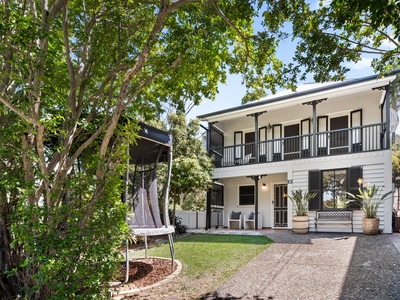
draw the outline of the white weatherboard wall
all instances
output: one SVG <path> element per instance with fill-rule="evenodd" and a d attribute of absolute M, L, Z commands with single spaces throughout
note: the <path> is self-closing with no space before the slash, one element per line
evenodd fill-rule
<path fill-rule="evenodd" d="M 272 227 L 273 219 L 272 213 L 273 187 L 273 183 L 285 183 L 291 179 L 293 183 L 288 185 L 288 194 L 297 189 L 308 190 L 308 170 L 327 170 L 343 168 L 348 168 L 352 166 L 363 166 L 363 177 L 364 183 L 374 184 L 378 186 L 385 186 L 384 193 L 389 192 L 392 186 L 391 181 L 391 150 L 357 153 L 347 155 L 322 157 L 296 160 L 276 163 L 263 164 L 217 169 L 214 171 L 217 178 L 221 178 L 219 181 L 224 184 L 224 227 L 229 225 L 225 222 L 232 211 L 241 211 L 242 215 L 247 214 L 254 210 L 254 206 L 239 206 L 239 186 L 244 185 L 253 185 L 254 181 L 246 177 L 225 178 L 227 176 L 241 173 L 247 176 L 253 174 L 268 174 L 268 176 L 259 180 L 259 211 L 261 211 L 263 219 L 263 227 Z M 389 198 L 379 209 L 378 216 L 380 219 L 380 228 L 384 230 L 384 233 L 391 233 L 391 212 L 393 200 Z M 353 218 L 354 232 L 362 232 L 362 221 L 363 215 L 362 211 L 353 211 Z M 292 216 L 294 213 L 291 201 L 288 201 L 288 228 L 292 228 Z M 314 224 L 315 212 L 309 212 L 310 224 L 310 230 L 314 231 Z M 341 232 L 350 230 L 342 225 L 337 228 L 329 228 L 330 231 L 336 231 Z M 266 183 L 268 189 L 264 190 L 261 188 L 263 183 Z M 325 231 L 322 227 L 320 231 Z"/>
<path fill-rule="evenodd" d="M 308 170 L 328 170 L 342 168 L 347 168 L 353 166 L 363 166 L 363 181 L 364 185 L 369 184 L 384 187 L 382 194 L 390 191 L 392 187 L 391 158 L 391 150 L 362 153 L 358 153 L 349 155 L 325 157 L 305 160 L 301 160 L 293 161 L 293 183 L 291 189 L 294 190 L 299 189 L 308 190 Z M 384 230 L 384 233 L 391 233 L 392 229 L 391 224 L 391 215 L 393 200 L 393 196 L 389 196 L 383 205 L 380 206 L 378 213 L 380 220 L 380 228 Z M 363 215 L 362 211 L 358 210 L 353 212 L 353 222 L 354 232 L 362 232 L 362 221 Z M 310 226 L 310 230 L 314 231 L 314 224 L 315 212 L 309 212 Z M 337 232 L 349 231 L 343 225 L 336 228 L 329 228 L 329 231 L 339 231 Z M 322 227 L 320 231 L 325 231 Z"/>

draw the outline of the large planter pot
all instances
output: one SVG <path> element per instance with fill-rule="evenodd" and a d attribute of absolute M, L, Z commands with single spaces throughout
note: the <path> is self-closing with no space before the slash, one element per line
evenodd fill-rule
<path fill-rule="evenodd" d="M 379 223 L 380 219 L 378 218 L 363 218 L 362 221 L 362 225 L 363 233 L 367 235 L 377 235 L 379 230 Z"/>
<path fill-rule="evenodd" d="M 293 216 L 292 220 L 293 226 L 293 230 L 295 234 L 306 234 L 308 233 L 309 225 L 309 217 L 307 216 Z"/>

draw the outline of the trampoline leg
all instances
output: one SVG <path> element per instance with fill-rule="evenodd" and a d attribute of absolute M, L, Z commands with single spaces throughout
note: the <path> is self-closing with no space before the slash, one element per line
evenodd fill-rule
<path fill-rule="evenodd" d="M 129 249 L 128 244 L 128 240 L 126 240 L 126 254 L 125 252 L 126 258 L 126 267 L 125 282 L 128 282 L 129 272 L 129 262 L 128 247 Z"/>
<path fill-rule="evenodd" d="M 147 258 L 148 254 L 148 250 L 147 239 L 147 235 L 144 236 L 145 240 L 145 258 Z"/>
<path fill-rule="evenodd" d="M 171 233 L 168 233 L 169 243 L 171 255 L 172 263 L 171 268 L 172 268 L 171 272 L 175 271 L 174 270 L 174 253 L 173 238 Z"/>

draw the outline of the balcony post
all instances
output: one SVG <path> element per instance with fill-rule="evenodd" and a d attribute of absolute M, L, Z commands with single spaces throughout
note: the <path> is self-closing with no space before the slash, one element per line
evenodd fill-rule
<path fill-rule="evenodd" d="M 313 143 L 312 141 L 313 147 L 313 152 L 312 156 L 315 157 L 317 157 L 317 137 L 316 132 L 317 134 L 317 128 L 316 123 L 317 125 L 316 108 L 316 104 L 314 100 L 313 102 L 313 118 L 312 116 L 313 124 Z"/>
<path fill-rule="evenodd" d="M 254 230 L 258 230 L 259 229 L 258 226 L 258 183 L 260 179 L 267 176 L 267 174 L 263 175 L 249 176 L 246 177 L 249 178 L 253 180 L 254 182 L 255 187 L 254 190 L 254 197 L 255 209 L 254 214 L 255 212 L 254 221 Z M 261 227 L 260 229 L 262 229 Z"/>
<path fill-rule="evenodd" d="M 255 185 L 255 217 L 254 230 L 258 230 L 258 185 L 259 177 L 257 176 L 256 175 L 254 179 Z"/>
<path fill-rule="evenodd" d="M 259 163 L 259 148 L 258 150 L 259 143 L 258 126 L 258 116 L 259 116 L 266 112 L 267 111 L 262 111 L 264 112 L 260 112 L 252 114 L 247 115 L 247 117 L 254 117 L 255 119 L 255 133 L 254 131 L 255 137 L 254 147 L 255 155 L 255 159 L 256 163 Z"/>
<path fill-rule="evenodd" d="M 205 230 L 211 229 L 211 210 L 212 188 L 209 188 L 207 191 L 206 209 L 206 223 Z"/>
<path fill-rule="evenodd" d="M 255 118 L 255 148 L 254 146 L 255 150 L 255 157 L 256 163 L 259 163 L 259 156 L 258 145 L 259 141 L 258 128 L 258 116 L 256 113 Z"/>
<path fill-rule="evenodd" d="M 391 136 L 390 127 L 390 84 L 389 84 L 385 86 L 385 91 L 386 91 L 385 95 L 386 113 L 386 145 L 385 149 L 390 149 L 390 134 Z"/>
<path fill-rule="evenodd" d="M 317 123 L 316 112 L 316 105 L 322 102 L 323 101 L 327 100 L 327 98 L 322 98 L 324 99 L 320 99 L 302 103 L 304 105 L 312 105 L 313 107 L 313 118 L 312 116 L 313 124 L 313 148 L 312 146 L 313 152 L 312 156 L 315 157 L 317 156 L 317 135 L 316 137 L 317 130 L 316 121 Z"/>

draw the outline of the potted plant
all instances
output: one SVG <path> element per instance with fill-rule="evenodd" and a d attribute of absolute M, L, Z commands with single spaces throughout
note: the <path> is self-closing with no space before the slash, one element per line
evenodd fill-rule
<path fill-rule="evenodd" d="M 370 187 L 366 186 L 366 187 L 359 188 L 359 194 L 356 196 L 350 193 L 346 193 L 353 199 L 347 202 L 353 202 L 357 203 L 360 207 L 364 214 L 364 218 L 362 219 L 362 223 L 363 233 L 369 235 L 374 235 L 378 234 L 379 228 L 379 223 L 380 219 L 376 217 L 379 207 L 387 198 L 392 192 L 392 191 L 386 193 L 382 195 L 383 187 L 378 187 L 374 185 Z"/>
<path fill-rule="evenodd" d="M 304 191 L 300 190 L 292 191 L 292 196 L 287 195 L 294 205 L 295 211 L 295 216 L 292 217 L 293 229 L 294 233 L 299 234 L 304 234 L 308 233 L 309 223 L 309 218 L 307 213 L 308 209 L 309 202 L 318 194 L 316 193 L 311 193 Z"/>

